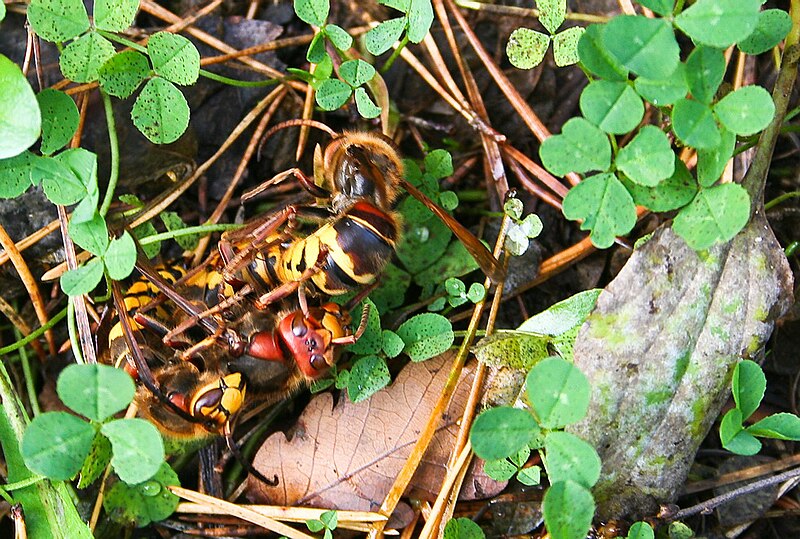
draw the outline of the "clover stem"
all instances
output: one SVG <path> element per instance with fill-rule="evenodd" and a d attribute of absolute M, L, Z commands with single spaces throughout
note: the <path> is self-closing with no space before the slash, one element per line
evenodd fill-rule
<path fill-rule="evenodd" d="M 119 145 L 111 101 L 109 96 L 101 87 L 100 92 L 104 107 L 109 136 L 109 142 L 111 158 L 111 167 L 107 189 L 102 203 L 99 212 L 102 217 L 105 217 L 111 205 L 119 176 Z"/>

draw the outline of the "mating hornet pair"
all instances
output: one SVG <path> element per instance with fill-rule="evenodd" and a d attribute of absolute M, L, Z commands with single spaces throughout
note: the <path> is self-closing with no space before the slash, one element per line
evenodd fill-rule
<path fill-rule="evenodd" d="M 439 216 L 465 245 L 487 275 L 497 282 L 502 275 L 502 267 L 475 236 L 403 178 L 403 164 L 393 143 L 379 135 L 364 133 L 336 134 L 319 122 L 298 120 L 277 125 L 267 135 L 286 127 L 305 124 L 323 129 L 334 137 L 323 152 L 318 145 L 314 157 L 314 175 L 311 179 L 296 168 L 279 176 L 278 181 L 293 174 L 317 202 L 305 205 L 290 205 L 271 215 L 257 219 L 243 229 L 223 234 L 218 251 L 199 269 L 187 275 L 155 270 L 141 258 L 138 267 L 148 281 L 135 284 L 124 300 L 115 289 L 117 307 L 129 311 L 149 301 L 136 296 L 141 291 L 158 291 L 175 303 L 183 314 L 175 327 L 147 313 L 164 308 L 155 302 L 137 312 L 133 326 L 125 315 L 111 333 L 112 354 L 119 359 L 125 358 L 149 391 L 140 390 L 140 408 L 167 433 L 187 437 L 219 432 L 229 440 L 233 419 L 243 407 L 248 384 L 261 401 L 275 402 L 305 383 L 319 378 L 333 365 L 337 346 L 356 341 L 365 327 L 366 312 L 357 331 L 351 331 L 348 311 L 326 301 L 331 297 L 359 289 L 370 290 L 390 259 L 401 236 L 401 223 L 392 206 L 402 187 Z M 133 344 L 135 331 L 147 328 L 151 335 L 140 349 Z M 207 335 L 193 344 L 187 335 L 194 324 L 201 326 Z M 274 307 L 296 293 L 297 302 L 275 314 Z M 298 217 L 317 224 L 303 227 Z M 170 355 L 163 343 L 180 350 Z M 316 303 L 309 306 L 309 295 Z"/>

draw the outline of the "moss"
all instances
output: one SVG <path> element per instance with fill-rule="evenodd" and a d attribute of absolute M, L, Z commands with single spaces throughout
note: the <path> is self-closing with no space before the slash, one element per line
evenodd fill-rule
<path fill-rule="evenodd" d="M 647 392 L 645 395 L 646 402 L 648 406 L 651 406 L 663 403 L 668 401 L 672 398 L 674 393 L 670 390 L 667 389 L 663 390 L 659 390 Z"/>
<path fill-rule="evenodd" d="M 679 382 L 683 377 L 688 367 L 691 357 L 691 353 L 689 350 L 685 350 L 681 356 L 677 358 L 675 365 L 675 370 L 673 374 L 673 382 Z"/>
<path fill-rule="evenodd" d="M 589 333 L 592 338 L 602 339 L 611 348 L 619 346 L 625 343 L 630 339 L 630 335 L 620 331 L 620 327 L 625 327 L 625 317 L 619 314 L 608 314 L 604 315 L 594 314 L 589 317 Z"/>

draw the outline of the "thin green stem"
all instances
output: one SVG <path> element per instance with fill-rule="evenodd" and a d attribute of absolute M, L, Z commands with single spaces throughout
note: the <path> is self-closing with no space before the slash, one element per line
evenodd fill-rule
<path fill-rule="evenodd" d="M 25 347 L 21 346 L 19 349 L 19 354 L 23 372 L 27 394 L 33 416 L 37 416 L 41 413 L 33 380 L 33 374 L 30 365 L 29 357 Z M 20 340 L 21 335 L 16 327 L 14 332 L 17 339 Z"/>
<path fill-rule="evenodd" d="M 166 240 L 173 239 L 177 237 L 197 234 L 204 235 L 215 232 L 236 229 L 242 225 L 228 224 L 216 224 L 214 225 L 201 225 L 189 227 L 148 236 L 139 240 L 140 244 L 145 245 L 151 244 Z"/>
<path fill-rule="evenodd" d="M 6 491 L 12 491 L 21 489 L 37 483 L 45 479 L 43 476 L 37 475 L 18 482 L 1 485 L 2 489 Z"/>
<path fill-rule="evenodd" d="M 765 210 L 768 210 L 777 205 L 787 200 L 794 198 L 800 198 L 800 191 L 793 191 L 791 192 L 785 193 L 771 200 L 765 204 Z"/>
<path fill-rule="evenodd" d="M 28 344 L 43 334 L 49 329 L 62 320 L 66 316 L 68 309 L 64 308 L 44 325 L 31 332 L 31 333 L 24 338 L 17 341 L 7 346 L 0 348 L 0 357 L 14 351 Z"/>
<path fill-rule="evenodd" d="M 147 54 L 147 48 L 135 42 L 122 37 L 115 33 L 97 29 L 96 30 L 97 33 L 110 40 L 119 43 L 144 54 Z"/>
<path fill-rule="evenodd" d="M 0 488 L 0 495 L 7 503 L 13 507 L 13 506 L 17 504 L 17 503 L 8 493 L 1 485 Z"/>
<path fill-rule="evenodd" d="M 394 62 L 399 56 L 404 48 L 408 44 L 409 40 L 407 32 L 406 32 L 403 37 L 399 44 L 390 57 L 386 61 L 379 71 L 384 74 L 391 67 Z"/>
<path fill-rule="evenodd" d="M 78 364 L 84 364 L 85 362 L 82 355 L 77 333 L 74 301 L 76 300 L 76 296 L 70 296 L 67 311 L 67 319 L 69 338 L 75 359 Z"/>
<path fill-rule="evenodd" d="M 280 83 L 283 79 L 274 78 L 261 81 L 244 81 L 227 77 L 202 69 L 200 69 L 199 74 L 209 79 L 236 87 L 262 87 L 275 85 Z"/>
<path fill-rule="evenodd" d="M 677 0 L 675 7 L 672 14 L 676 15 L 682 12 L 685 0 Z"/>
<path fill-rule="evenodd" d="M 100 93 L 103 102 L 106 118 L 109 140 L 111 159 L 111 167 L 107 189 L 102 203 L 99 212 L 101 216 L 105 217 L 111 205 L 119 176 L 119 144 L 116 130 L 112 104 L 109 95 L 100 87 Z"/>
<path fill-rule="evenodd" d="M 792 256 L 793 255 L 800 249 L 800 242 L 798 241 L 794 241 L 787 246 L 784 251 L 787 258 Z"/>

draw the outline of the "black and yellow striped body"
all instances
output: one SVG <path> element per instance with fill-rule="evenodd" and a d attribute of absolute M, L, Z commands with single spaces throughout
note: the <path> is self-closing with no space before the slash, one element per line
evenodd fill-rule
<path fill-rule="evenodd" d="M 326 252 L 318 271 L 309 278 L 320 293 L 329 296 L 339 295 L 374 282 L 390 259 L 400 236 L 401 231 L 398 217 L 393 213 L 383 211 L 367 201 L 359 201 L 333 220 L 324 224 L 306 236 L 285 242 L 278 234 L 264 241 L 265 248 L 256 253 L 241 274 L 241 280 L 248 283 L 257 291 L 266 292 L 283 283 L 302 280 L 304 272 L 318 264 L 321 251 Z"/>
<path fill-rule="evenodd" d="M 151 302 L 158 294 L 158 288 L 143 277 L 133 283 L 126 292 L 123 301 L 130 320 L 131 328 L 135 333 L 140 334 L 143 327 L 133 319 L 133 315 L 140 309 Z M 111 360 L 115 366 L 119 367 L 125 364 L 133 365 L 133 361 L 124 336 L 121 322 L 118 321 L 111 329 L 109 333 L 108 342 L 111 355 Z M 184 269 L 176 265 L 157 267 L 158 273 L 168 282 L 173 284 L 183 277 L 186 273 Z M 158 306 L 155 311 L 154 316 L 160 320 L 169 320 L 170 316 L 163 306 Z"/>

